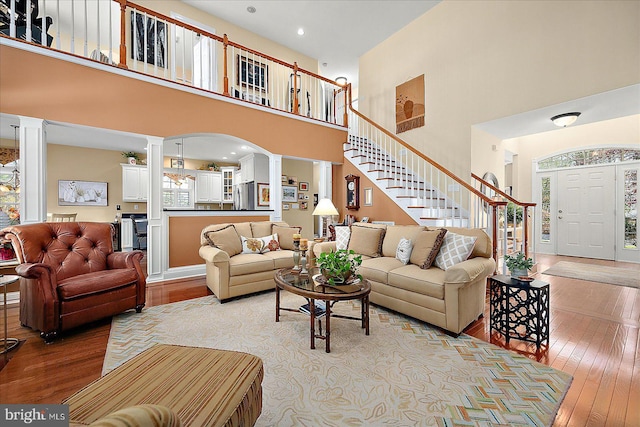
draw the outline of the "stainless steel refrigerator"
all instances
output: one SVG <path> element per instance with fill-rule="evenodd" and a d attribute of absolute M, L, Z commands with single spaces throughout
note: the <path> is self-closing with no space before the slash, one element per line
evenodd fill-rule
<path fill-rule="evenodd" d="M 241 183 L 236 185 L 234 189 L 234 210 L 255 210 L 256 199 L 255 196 L 255 182 L 251 181 L 252 182 Z"/>

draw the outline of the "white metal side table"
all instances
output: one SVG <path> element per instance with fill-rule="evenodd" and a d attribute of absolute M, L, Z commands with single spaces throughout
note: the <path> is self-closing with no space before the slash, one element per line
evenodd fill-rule
<path fill-rule="evenodd" d="M 4 299 L 3 298 L 4 320 L 4 340 L 0 342 L 4 343 L 3 344 L 3 348 L 0 352 L 0 354 L 6 354 L 18 345 L 19 340 L 15 338 L 9 338 L 8 335 L 7 307 L 7 288 L 9 285 L 18 281 L 20 277 L 16 275 L 0 275 L 0 285 L 3 289 Z"/>

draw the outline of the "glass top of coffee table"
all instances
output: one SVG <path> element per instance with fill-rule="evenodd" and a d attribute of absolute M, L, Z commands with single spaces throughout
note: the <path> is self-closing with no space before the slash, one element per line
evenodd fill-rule
<path fill-rule="evenodd" d="M 309 274 L 303 275 L 292 272 L 292 268 L 280 269 L 276 274 L 276 280 L 281 285 L 287 285 L 306 292 L 337 296 L 349 294 L 358 294 L 362 292 L 368 292 L 370 289 L 370 285 L 367 280 L 359 280 L 349 284 L 335 286 L 326 284 L 322 284 L 323 280 L 319 280 L 320 273 L 318 268 L 310 269 Z"/>

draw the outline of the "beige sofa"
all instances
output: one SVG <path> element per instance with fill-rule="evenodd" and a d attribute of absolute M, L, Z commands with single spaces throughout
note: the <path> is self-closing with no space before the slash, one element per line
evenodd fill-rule
<path fill-rule="evenodd" d="M 442 328 L 456 335 L 484 313 L 487 277 L 493 274 L 495 269 L 490 238 L 484 231 L 479 229 L 449 228 L 442 238 L 447 245 L 447 240 L 463 240 L 465 236 L 476 237 L 475 243 L 471 242 L 473 249 L 468 258 L 444 270 L 433 265 L 424 267 L 427 258 L 442 257 L 443 249 L 435 241 L 438 235 L 445 233 L 441 229 L 418 226 L 389 226 L 357 223 L 352 226 L 347 248 L 363 255 L 363 262 L 358 272 L 372 284 L 370 302 L 421 320 Z M 411 240 L 413 247 L 410 263 L 405 264 L 395 257 L 401 238 Z M 313 245 L 312 262 L 320 253 L 336 250 L 336 242 L 325 242 Z"/>
<path fill-rule="evenodd" d="M 227 299 L 256 292 L 275 288 L 274 277 L 275 271 L 281 268 L 293 267 L 293 234 L 300 233 L 301 227 L 291 227 L 283 222 L 261 221 L 263 222 L 251 222 L 216 224 L 205 227 L 201 234 L 201 246 L 199 250 L 200 257 L 204 259 L 206 264 L 206 283 L 213 293 L 223 302 Z M 263 253 L 259 250 L 249 253 L 243 253 L 243 238 L 252 240 L 246 240 L 245 251 L 248 245 L 257 250 L 255 243 L 261 238 L 265 239 L 265 246 L 269 245 L 270 240 L 265 237 L 277 234 L 278 250 L 270 250 Z"/>

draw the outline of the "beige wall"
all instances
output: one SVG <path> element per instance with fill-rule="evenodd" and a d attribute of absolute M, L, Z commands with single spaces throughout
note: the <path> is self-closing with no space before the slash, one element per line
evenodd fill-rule
<path fill-rule="evenodd" d="M 578 126 L 565 128 L 523 137 L 504 140 L 504 147 L 518 154 L 518 168 L 516 177 L 518 185 L 518 200 L 532 201 L 532 161 L 545 157 L 552 154 L 572 149 L 618 145 L 632 146 L 640 150 L 640 115 L 626 117 Z"/>
<path fill-rule="evenodd" d="M 135 212 L 146 213 L 146 203 L 136 203 L 139 209 L 134 211 L 134 203 L 122 203 L 122 172 L 121 163 L 125 163 L 120 151 L 103 150 L 52 144 L 47 144 L 47 213 L 78 213 L 77 221 L 87 221 L 110 222 L 115 219 L 116 211 L 116 205 L 120 203 L 123 213 L 131 213 Z M 58 180 L 93 181 L 108 183 L 108 207 L 58 206 Z"/>
<path fill-rule="evenodd" d="M 360 110 L 392 131 L 395 123 L 395 87 L 410 79 L 425 73 L 426 126 L 403 133 L 399 136 L 461 177 L 469 177 L 472 162 L 471 147 L 473 136 L 472 125 L 638 83 L 640 79 L 640 1 L 464 1 L 444 1 L 365 54 L 360 59 Z M 490 161 L 477 169 L 481 171 L 494 166 L 495 162 Z"/>
<path fill-rule="evenodd" d="M 312 161 L 298 160 L 283 158 L 282 163 L 282 175 L 293 176 L 298 179 L 298 183 L 305 182 L 309 182 L 309 191 L 298 192 L 309 196 L 309 200 L 300 200 L 296 203 L 307 202 L 308 206 L 306 210 L 297 209 L 283 210 L 282 215 L 283 220 L 290 225 L 302 226 L 302 238 L 312 239 L 314 236 L 314 217 L 312 216 L 313 208 L 313 194 L 314 170 Z M 288 202 L 286 203 L 292 206 L 292 203 Z"/>

